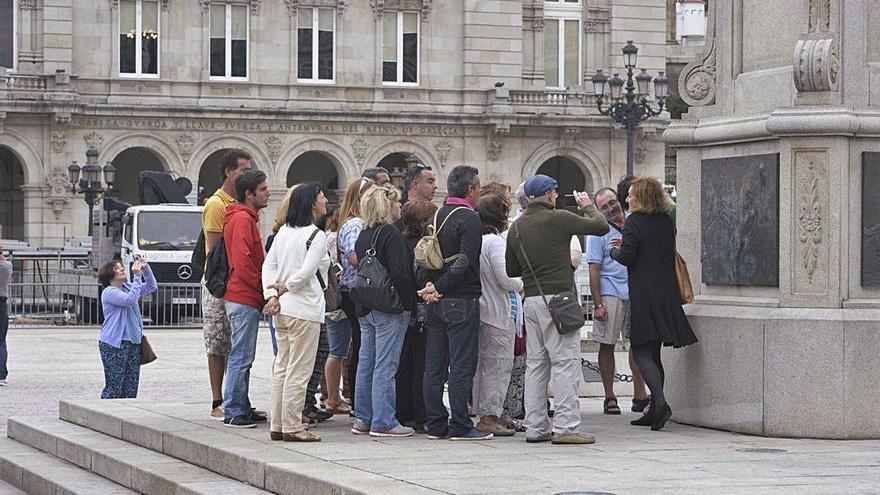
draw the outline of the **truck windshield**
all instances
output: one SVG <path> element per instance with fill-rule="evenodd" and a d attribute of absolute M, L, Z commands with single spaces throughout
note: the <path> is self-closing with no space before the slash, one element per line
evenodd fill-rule
<path fill-rule="evenodd" d="M 201 219 L 201 212 L 197 211 L 188 212 L 180 211 L 151 211 L 138 214 L 137 226 L 138 248 L 145 250 L 171 251 L 184 250 L 194 250 L 200 232 L 202 228 Z"/>

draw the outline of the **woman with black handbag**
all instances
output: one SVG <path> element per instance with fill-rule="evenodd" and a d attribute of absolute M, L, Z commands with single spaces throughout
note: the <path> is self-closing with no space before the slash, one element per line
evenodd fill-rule
<path fill-rule="evenodd" d="M 661 359 L 661 346 L 681 347 L 696 343 L 697 339 L 684 313 L 675 271 L 675 233 L 674 222 L 668 214 L 669 207 L 661 183 L 652 177 L 638 177 L 632 182 L 626 199 L 631 213 L 624 224 L 623 239 L 612 239 L 610 257 L 628 268 L 628 285 L 631 304 L 630 337 L 634 358 L 651 392 L 651 403 L 649 412 L 631 423 L 638 426 L 649 426 L 655 431 L 663 428 L 672 413 L 663 391 L 665 375 Z"/>
<path fill-rule="evenodd" d="M 416 310 L 416 294 L 413 282 L 413 273 L 403 236 L 391 223 L 400 217 L 400 194 L 395 188 L 375 187 L 364 193 L 360 207 L 365 227 L 354 244 L 358 262 L 358 273 L 350 295 L 358 303 L 361 338 L 357 375 L 355 420 L 351 429 L 354 434 L 367 434 L 377 437 L 400 437 L 413 435 L 414 430 L 399 423 L 395 416 L 396 396 L 395 377 L 399 363 L 401 350 L 412 311 Z"/>

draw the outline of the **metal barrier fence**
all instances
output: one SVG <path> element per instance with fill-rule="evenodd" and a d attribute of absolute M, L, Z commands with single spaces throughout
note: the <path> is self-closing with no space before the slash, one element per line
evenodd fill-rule
<path fill-rule="evenodd" d="M 10 283 L 8 302 L 11 325 L 98 325 L 102 323 L 103 317 L 100 301 L 100 288 L 99 284 L 69 283 L 45 283 L 37 282 L 23 283 Z M 160 283 L 154 293 L 141 298 L 140 304 L 145 327 L 201 327 L 201 285 L 197 283 L 181 284 L 170 284 Z"/>

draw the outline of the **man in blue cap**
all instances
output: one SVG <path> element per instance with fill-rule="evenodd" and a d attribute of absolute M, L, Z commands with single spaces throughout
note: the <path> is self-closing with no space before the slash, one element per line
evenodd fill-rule
<path fill-rule="evenodd" d="M 581 215 L 555 208 L 558 184 L 556 179 L 538 173 L 524 183 L 524 191 L 529 201 L 525 214 L 515 222 L 507 238 L 506 253 L 506 270 L 509 277 L 523 277 L 525 298 L 524 303 L 527 349 L 525 385 L 526 441 L 531 443 L 549 441 L 555 444 L 589 444 L 595 441 L 593 437 L 579 431 L 581 420 L 578 398 L 578 388 L 580 369 L 580 331 L 562 335 L 557 331 L 541 293 L 549 300 L 555 295 L 573 289 L 575 285 L 569 250 L 570 239 L 574 235 L 605 235 L 609 230 L 608 223 L 592 203 L 587 192 L 573 191 Z M 546 406 L 551 370 L 554 376 L 555 415 L 552 426 Z"/>

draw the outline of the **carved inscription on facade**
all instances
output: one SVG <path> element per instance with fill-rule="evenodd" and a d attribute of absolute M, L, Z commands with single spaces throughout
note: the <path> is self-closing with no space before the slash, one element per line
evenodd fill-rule
<path fill-rule="evenodd" d="M 241 121 L 211 120 L 203 119 L 163 119 L 129 118 L 77 117 L 70 123 L 75 127 L 90 129 L 138 129 L 182 131 L 220 131 L 310 134 L 334 134 L 391 136 L 456 137 L 464 137 L 464 128 L 460 126 L 423 124 L 366 124 L 327 122 Z"/>
<path fill-rule="evenodd" d="M 864 152 L 862 159 L 862 247 L 861 286 L 880 287 L 880 208 L 877 207 L 880 203 L 880 152 Z"/>
<path fill-rule="evenodd" d="M 779 220 L 779 159 L 777 154 L 759 155 L 703 160 L 701 166 L 701 227 L 702 234 L 701 245 L 702 283 L 725 285 L 778 286 L 779 260 L 778 224 Z"/>

